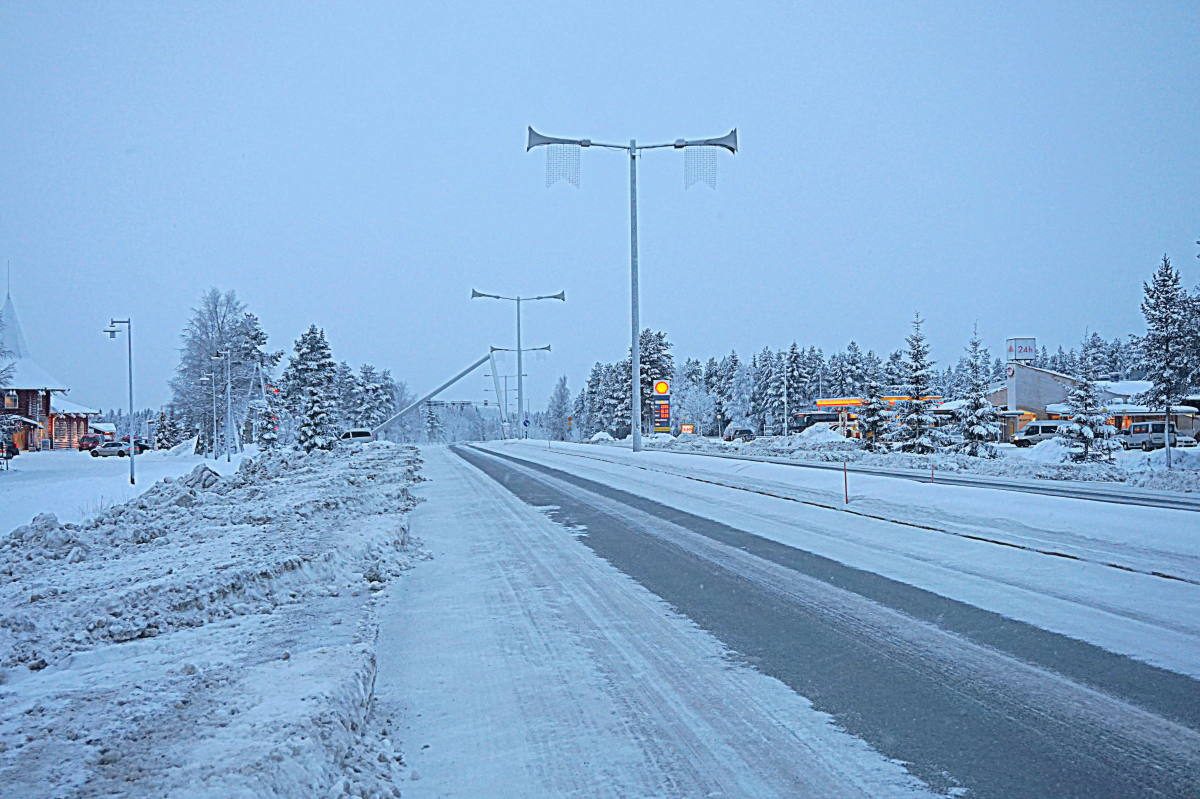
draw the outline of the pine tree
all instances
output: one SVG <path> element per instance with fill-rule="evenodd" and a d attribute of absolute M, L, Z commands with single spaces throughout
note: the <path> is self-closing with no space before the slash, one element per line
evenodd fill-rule
<path fill-rule="evenodd" d="M 896 350 L 890 354 L 883 368 L 883 376 L 884 390 L 893 394 L 902 393 L 906 380 L 906 371 L 904 354 L 902 350 Z"/>
<path fill-rule="evenodd" d="M 887 432 L 891 424 L 893 413 L 890 404 L 882 398 L 882 391 L 879 381 L 872 376 L 864 387 L 866 398 L 858 414 L 857 424 L 865 450 L 878 451 L 886 447 L 885 441 Z"/>
<path fill-rule="evenodd" d="M 567 378 L 564 374 L 558 380 L 548 403 L 545 425 L 547 434 L 550 440 L 563 441 L 568 439 L 570 432 L 570 423 L 568 418 L 571 414 L 571 402 L 569 390 L 567 384 Z"/>
<path fill-rule="evenodd" d="M 278 444 L 279 436 L 279 421 L 277 415 L 268 402 L 260 396 L 252 400 L 249 405 L 249 413 L 255 433 L 255 443 L 262 449 L 269 449 L 274 447 Z"/>
<path fill-rule="evenodd" d="M 295 342 L 294 351 L 282 376 L 282 401 L 299 419 L 298 442 L 305 451 L 331 448 L 336 438 L 336 404 L 334 390 L 336 366 L 323 331 L 313 325 Z"/>
<path fill-rule="evenodd" d="M 1078 461 L 1091 461 L 1111 458 L 1116 447 L 1115 430 L 1108 423 L 1109 412 L 1103 406 L 1095 380 L 1100 371 L 1104 347 L 1103 340 L 1099 341 L 1099 346 L 1085 338 L 1080 357 L 1078 382 L 1071 388 L 1066 401 L 1070 423 L 1059 427 L 1058 436 L 1078 448 L 1072 457 Z"/>
<path fill-rule="evenodd" d="M 990 368 L 988 353 L 975 328 L 966 349 L 965 368 L 964 404 L 956 411 L 956 422 L 961 441 L 958 447 L 960 452 L 974 457 L 992 458 L 996 456 L 995 442 L 999 440 L 1000 431 L 995 408 L 988 399 Z"/>
<path fill-rule="evenodd" d="M 707 421 L 701 430 L 704 435 L 719 435 L 722 431 L 722 421 L 724 417 L 724 407 L 720 390 L 721 382 L 721 366 L 715 357 L 710 357 L 705 365 L 704 374 L 704 389 L 714 400 L 712 419 Z"/>
<path fill-rule="evenodd" d="M 1173 268 L 1165 254 L 1150 283 L 1144 284 L 1144 298 L 1140 306 L 1146 321 L 1147 331 L 1141 342 L 1141 354 L 1147 378 L 1154 386 L 1142 398 L 1148 405 L 1168 413 L 1171 405 L 1179 404 L 1189 388 L 1194 367 L 1190 350 L 1196 343 L 1188 338 L 1193 332 L 1188 310 L 1194 310 L 1193 302 L 1183 289 L 1178 271 Z"/>
<path fill-rule="evenodd" d="M 897 423 L 893 436 L 902 451 L 917 454 L 931 453 L 937 449 L 939 438 L 934 428 L 935 420 L 930 410 L 932 403 L 930 399 L 933 363 L 929 358 L 929 348 L 922 330 L 923 321 L 918 313 L 914 317 L 911 334 L 906 338 L 908 349 L 906 359 L 907 380 L 906 387 L 907 401 L 900 403 L 896 419 Z"/>
<path fill-rule="evenodd" d="M 444 429 L 437 411 L 433 405 L 429 403 L 425 403 L 423 407 L 424 414 L 425 434 L 428 441 L 433 442 L 440 442 L 444 440 Z"/>
<path fill-rule="evenodd" d="M 803 353 L 794 341 L 786 353 L 786 383 L 788 400 L 789 416 L 813 398 L 807 393 L 808 376 L 805 370 L 806 363 Z M 792 422 L 789 418 L 789 431 Z"/>
<path fill-rule="evenodd" d="M 337 442 L 337 430 L 333 417 L 333 410 L 328 391 L 319 386 L 311 385 L 304 389 L 305 397 L 302 407 L 300 427 L 298 433 L 298 444 L 307 454 L 317 450 L 331 450 Z"/>

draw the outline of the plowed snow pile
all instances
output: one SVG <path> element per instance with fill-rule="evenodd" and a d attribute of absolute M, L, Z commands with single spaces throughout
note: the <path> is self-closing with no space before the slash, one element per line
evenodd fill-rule
<path fill-rule="evenodd" d="M 46 513 L 0 540 L 0 792 L 7 796 L 194 796 L 233 797 L 369 795 L 389 784 L 398 759 L 384 737 L 363 734 L 375 673 L 374 593 L 411 563 L 407 518 L 420 461 L 414 448 L 379 442 L 308 455 L 286 450 L 245 461 L 234 476 L 223 478 L 201 465 L 184 479 L 164 480 L 137 498 L 82 524 L 62 524 Z"/>

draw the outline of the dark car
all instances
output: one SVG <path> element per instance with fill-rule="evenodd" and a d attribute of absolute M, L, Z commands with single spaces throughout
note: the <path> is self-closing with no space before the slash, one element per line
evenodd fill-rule
<path fill-rule="evenodd" d="M 3 442 L 2 456 L 7 459 L 10 459 L 20 454 L 20 451 L 12 441 Z"/>
<path fill-rule="evenodd" d="M 150 449 L 148 442 L 138 437 L 136 440 L 137 453 L 140 454 Z M 122 442 L 128 443 L 129 439 L 128 435 L 121 437 Z"/>

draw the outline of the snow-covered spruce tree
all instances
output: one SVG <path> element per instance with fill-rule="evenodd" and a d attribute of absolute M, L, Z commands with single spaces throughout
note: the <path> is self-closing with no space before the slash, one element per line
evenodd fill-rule
<path fill-rule="evenodd" d="M 312 324 L 297 340 L 282 377 L 281 397 L 283 406 L 298 418 L 297 441 L 306 452 L 316 448 L 327 449 L 333 445 L 324 443 L 326 438 L 336 439 L 336 412 L 334 390 L 336 366 L 323 331 Z"/>
<path fill-rule="evenodd" d="M 886 449 L 887 434 L 892 422 L 893 413 L 890 403 L 882 398 L 882 387 L 876 378 L 870 377 L 865 387 L 865 400 L 858 414 L 857 423 L 863 445 L 867 451 L 877 451 Z"/>
<path fill-rule="evenodd" d="M 569 390 L 567 384 L 567 377 L 564 375 L 559 378 L 549 399 L 546 413 L 545 426 L 548 437 L 555 441 L 564 441 L 568 439 L 570 434 L 570 423 L 568 419 L 571 414 L 571 402 Z"/>
<path fill-rule="evenodd" d="M 275 447 L 279 442 L 278 417 L 268 402 L 258 396 L 249 403 L 249 415 L 252 421 L 255 434 L 255 443 L 262 449 L 269 449 Z"/>
<path fill-rule="evenodd" d="M 640 388 L 641 410 L 640 417 L 644 433 L 650 424 L 653 410 L 653 384 L 655 380 L 671 378 L 675 370 L 671 344 L 664 331 L 653 331 L 648 328 L 642 330 L 639 336 L 640 360 Z M 631 355 L 627 355 L 623 365 L 623 373 L 625 377 L 626 394 L 629 394 L 629 389 L 631 370 Z M 628 419 L 630 399 L 626 399 L 623 404 Z"/>
<path fill-rule="evenodd" d="M 440 442 L 444 440 L 444 429 L 437 410 L 430 402 L 423 405 L 424 424 L 425 434 L 427 441 L 432 442 Z"/>
<path fill-rule="evenodd" d="M 883 374 L 882 381 L 884 391 L 890 394 L 896 394 L 903 391 L 906 380 L 906 371 L 904 354 L 901 349 L 891 352 L 883 366 Z"/>
<path fill-rule="evenodd" d="M 864 354 L 858 344 L 852 340 L 848 345 L 842 361 L 842 391 L 844 396 L 851 397 L 861 397 L 864 392 L 866 381 L 866 366 Z"/>
<path fill-rule="evenodd" d="M 787 351 L 785 358 L 786 383 L 789 413 L 793 413 L 812 399 L 807 392 L 808 376 L 805 371 L 805 360 L 802 352 L 795 341 L 793 342 Z"/>
<path fill-rule="evenodd" d="M 704 389 L 713 399 L 713 405 L 712 418 L 705 421 L 701 429 L 703 435 L 719 435 L 721 431 L 721 423 L 725 413 L 720 390 L 721 380 L 721 369 L 720 362 L 714 357 L 710 357 L 705 364 L 704 373 Z"/>
<path fill-rule="evenodd" d="M 315 385 L 306 388 L 297 440 L 299 447 L 308 453 L 318 450 L 331 450 L 337 442 L 337 428 L 334 421 L 334 411 L 328 393 Z"/>
<path fill-rule="evenodd" d="M 1152 381 L 1153 387 L 1141 397 L 1143 402 L 1169 416 L 1171 406 L 1179 404 L 1188 391 L 1194 373 L 1200 369 L 1194 349 L 1198 344 L 1191 338 L 1200 332 L 1195 317 L 1197 304 L 1182 288 L 1179 272 L 1173 268 L 1168 256 L 1164 256 L 1150 283 L 1144 284 L 1144 298 L 1140 306 L 1146 321 L 1147 331 L 1141 342 L 1141 357 L 1147 380 Z"/>
<path fill-rule="evenodd" d="M 672 386 L 672 403 L 674 416 L 676 421 L 696 424 L 698 432 L 703 432 L 712 425 L 715 411 L 715 397 L 705 388 L 703 373 L 698 376 L 686 372 L 677 376 Z"/>
<path fill-rule="evenodd" d="M 994 444 L 1001 436 L 995 408 L 987 398 L 991 368 L 989 355 L 980 338 L 976 327 L 968 344 L 964 361 L 965 395 L 964 403 L 955 413 L 960 442 L 956 448 L 961 452 L 974 457 L 993 458 L 997 455 Z"/>
<path fill-rule="evenodd" d="M 905 392 L 910 399 L 901 403 L 898 409 L 892 439 L 901 451 L 916 454 L 933 453 L 941 443 L 935 428 L 935 420 L 931 412 L 930 394 L 933 363 L 929 358 L 929 348 L 922 330 L 923 321 L 918 313 L 914 317 L 911 334 L 905 339 L 907 343 Z"/>
<path fill-rule="evenodd" d="M 1077 362 L 1078 382 L 1069 391 L 1066 401 L 1069 423 L 1059 427 L 1058 436 L 1074 447 L 1073 459 L 1077 461 L 1092 461 L 1110 459 L 1117 446 L 1115 439 L 1115 430 L 1108 422 L 1109 414 L 1102 401 L 1095 380 L 1102 367 L 1103 341 L 1098 348 L 1086 339 Z"/>
<path fill-rule="evenodd" d="M 357 421 L 357 414 L 362 402 L 362 394 L 361 387 L 356 374 L 347 362 L 341 361 L 336 364 L 334 368 L 332 399 L 333 418 L 335 427 L 340 431 L 356 425 Z"/>
<path fill-rule="evenodd" d="M 731 351 L 729 355 L 723 357 L 719 363 L 718 370 L 716 392 L 719 407 L 718 434 L 722 433 L 727 425 L 732 421 L 742 421 L 746 411 L 745 407 L 737 405 L 734 398 L 734 389 L 735 379 L 742 367 L 739 357 L 735 351 Z"/>

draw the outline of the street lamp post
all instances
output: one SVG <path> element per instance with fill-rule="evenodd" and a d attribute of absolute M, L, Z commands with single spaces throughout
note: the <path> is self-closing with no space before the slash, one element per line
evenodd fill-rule
<path fill-rule="evenodd" d="M 737 133 L 736 128 L 723 137 L 697 140 L 678 139 L 673 142 L 639 146 L 634 138 L 627 145 L 596 142 L 589 139 L 576 139 L 545 136 L 529 127 L 527 133 L 527 152 L 535 147 L 550 145 L 578 146 L 582 148 L 595 147 L 627 151 L 630 161 L 630 244 L 631 327 L 631 431 L 633 452 L 642 451 L 641 424 L 641 390 L 639 280 L 638 246 L 637 181 L 637 159 L 641 151 L 653 149 L 672 148 L 680 150 L 691 147 L 721 147 L 735 154 L 737 150 Z"/>
<path fill-rule="evenodd" d="M 216 408 L 215 383 L 215 374 L 211 372 L 201 375 L 200 382 L 209 384 L 212 404 L 212 426 L 209 452 L 216 460 L 217 421 Z"/>
<path fill-rule="evenodd" d="M 129 425 L 129 433 L 130 485 L 136 485 L 135 463 L 137 448 L 134 426 L 134 405 L 133 382 L 132 353 L 132 330 L 131 317 L 123 320 L 111 319 L 109 326 L 102 331 L 109 335 L 109 339 L 115 339 L 120 330 L 119 325 L 124 325 L 127 333 L 128 383 L 129 407 L 130 416 Z"/>
<path fill-rule="evenodd" d="M 517 389 L 518 395 L 518 415 L 520 418 L 519 431 L 518 429 L 519 437 L 524 437 L 525 421 L 527 421 L 528 409 L 522 406 L 523 393 L 522 389 L 523 377 L 528 375 L 526 375 L 518 369 L 517 378 L 518 385 Z M 546 345 L 541 347 L 520 349 L 497 347 L 494 346 L 490 348 L 492 352 L 500 351 L 505 352 L 516 352 L 518 357 L 518 363 L 520 363 L 520 357 L 522 352 L 551 351 L 551 345 Z"/>
<path fill-rule="evenodd" d="M 516 337 L 518 397 L 518 408 L 520 420 L 520 432 L 524 432 L 524 423 L 526 419 L 523 400 L 523 366 L 522 357 L 523 351 L 521 339 L 521 303 L 531 301 L 553 299 L 565 302 L 565 290 L 552 295 L 542 295 L 531 297 L 509 297 L 485 293 L 472 289 L 471 299 L 484 298 L 512 301 L 516 304 Z M 503 348 L 492 348 L 494 352 L 498 350 L 509 351 Z M 549 350 L 549 346 L 539 349 Z"/>
<path fill-rule="evenodd" d="M 225 444 L 225 452 L 227 459 L 227 463 L 231 461 L 230 449 L 231 445 L 232 427 L 231 382 L 231 370 L 229 352 L 219 352 L 209 357 L 216 361 L 224 361 L 226 369 L 226 396 L 227 404 L 224 430 Z"/>

